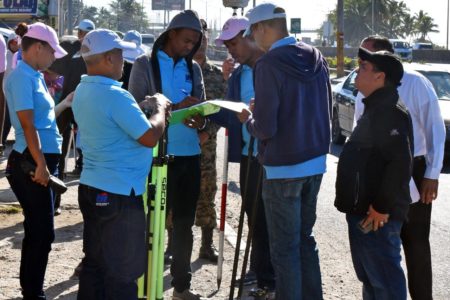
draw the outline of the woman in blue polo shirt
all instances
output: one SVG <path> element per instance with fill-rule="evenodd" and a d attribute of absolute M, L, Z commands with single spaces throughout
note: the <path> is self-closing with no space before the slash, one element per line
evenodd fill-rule
<path fill-rule="evenodd" d="M 66 55 L 65 51 L 59 46 L 56 32 L 50 27 L 42 23 L 36 23 L 27 27 L 21 43 L 22 51 L 22 59 L 10 74 L 6 82 L 6 93 L 11 122 L 15 130 L 16 140 L 8 160 L 7 169 L 7 178 L 23 210 L 24 218 L 24 235 L 20 271 L 20 282 L 24 299 L 45 299 L 43 288 L 44 277 L 49 254 L 54 237 L 53 210 L 53 193 L 48 185 L 50 173 L 55 175 L 61 151 L 61 138 L 56 125 L 55 117 L 66 108 L 70 107 L 73 95 L 70 95 L 56 107 L 52 98 L 47 89 L 43 76 L 40 71 L 48 68 L 56 58 Z M 37 166 L 33 177 L 24 173 L 21 167 L 21 161 L 28 161 Z"/>

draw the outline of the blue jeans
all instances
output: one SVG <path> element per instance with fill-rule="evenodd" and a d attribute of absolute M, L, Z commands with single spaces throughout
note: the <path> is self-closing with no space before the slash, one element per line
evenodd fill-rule
<path fill-rule="evenodd" d="M 323 299 L 322 293 L 321 278 L 317 245 L 312 231 L 316 220 L 316 210 L 317 196 L 322 179 L 322 174 L 295 179 L 277 179 L 271 180 L 265 179 L 263 185 L 263 195 L 269 238 L 272 263 L 275 270 L 276 280 L 276 299 L 291 300 L 318 300 Z"/>
<path fill-rule="evenodd" d="M 78 199 L 84 222 L 83 239 L 83 250 L 85 254 L 82 263 L 83 268 L 80 275 L 78 296 L 79 300 L 107 300 L 137 299 L 137 286 L 136 281 L 144 272 L 146 265 L 146 252 L 145 237 L 146 227 L 142 196 L 135 196 L 133 192 L 130 196 L 109 193 L 80 183 L 78 191 Z"/>
<path fill-rule="evenodd" d="M 30 175 L 24 173 L 20 165 L 23 160 L 32 162 L 31 154 L 26 149 L 23 154 L 13 150 L 9 157 L 7 167 L 7 179 L 23 210 L 24 220 L 23 224 L 24 228 L 24 238 L 22 242 L 20 270 L 20 284 L 22 289 L 23 299 L 46 299 L 43 289 L 44 279 L 51 245 L 55 237 L 53 217 L 54 211 L 53 212 L 54 194 L 49 187 L 45 187 L 32 181 Z M 53 175 L 57 175 L 57 167 L 60 154 L 44 154 L 48 170 Z"/>
<path fill-rule="evenodd" d="M 400 264 L 401 260 L 401 243 L 400 234 L 403 222 L 394 220 L 390 220 L 381 229 L 364 234 L 358 227 L 358 223 L 363 220 L 366 216 L 347 214 L 347 221 L 348 225 L 350 246 L 354 268 L 358 278 L 363 284 L 363 300 L 369 300 L 373 299 L 380 300 L 402 300 L 407 298 L 405 276 Z"/>

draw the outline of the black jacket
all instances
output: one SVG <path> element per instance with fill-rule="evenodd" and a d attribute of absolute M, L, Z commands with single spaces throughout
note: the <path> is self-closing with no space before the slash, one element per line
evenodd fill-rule
<path fill-rule="evenodd" d="M 411 177 L 412 167 L 413 139 L 412 124 L 409 114 L 404 106 L 399 103 L 399 97 L 396 89 L 385 87 L 377 90 L 364 100 L 365 110 L 340 156 L 337 172 L 335 205 L 340 212 L 366 215 L 370 204 L 378 213 L 390 214 L 390 219 L 405 220 L 411 200 L 409 192 L 409 182 Z"/>

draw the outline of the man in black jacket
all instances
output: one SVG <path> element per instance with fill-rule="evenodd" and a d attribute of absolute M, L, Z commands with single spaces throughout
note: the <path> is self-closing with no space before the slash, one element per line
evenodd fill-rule
<path fill-rule="evenodd" d="M 363 299 L 406 299 L 406 281 L 401 265 L 401 246 L 400 231 L 411 201 L 409 193 L 409 181 L 411 177 L 413 141 L 411 119 L 405 107 L 400 103 L 397 88 L 403 75 L 403 68 L 399 59 L 388 51 L 373 52 L 360 48 L 358 74 L 355 80 L 355 85 L 364 96 L 365 111 L 340 155 L 337 174 L 335 207 L 340 211 L 346 213 L 353 264 L 358 278 L 363 284 Z"/>

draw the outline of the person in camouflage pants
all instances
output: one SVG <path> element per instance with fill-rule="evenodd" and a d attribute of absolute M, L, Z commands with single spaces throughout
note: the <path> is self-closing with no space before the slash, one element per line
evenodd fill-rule
<path fill-rule="evenodd" d="M 197 203 L 196 218 L 195 225 L 202 227 L 202 241 L 199 256 L 199 258 L 207 259 L 213 262 L 217 262 L 218 256 L 217 252 L 213 246 L 213 230 L 217 227 L 215 206 L 214 202 L 217 189 L 216 152 L 217 140 L 217 132 L 220 127 L 212 122 L 205 131 L 199 132 L 201 147 L 201 180 L 200 195 Z M 206 99 L 224 99 L 226 88 L 226 83 L 223 77 L 221 69 L 210 62 L 206 56 L 207 41 L 207 33 L 206 22 L 202 21 L 204 32 L 204 37 L 201 46 L 193 58 L 201 66 L 204 80 L 206 95 Z"/>

